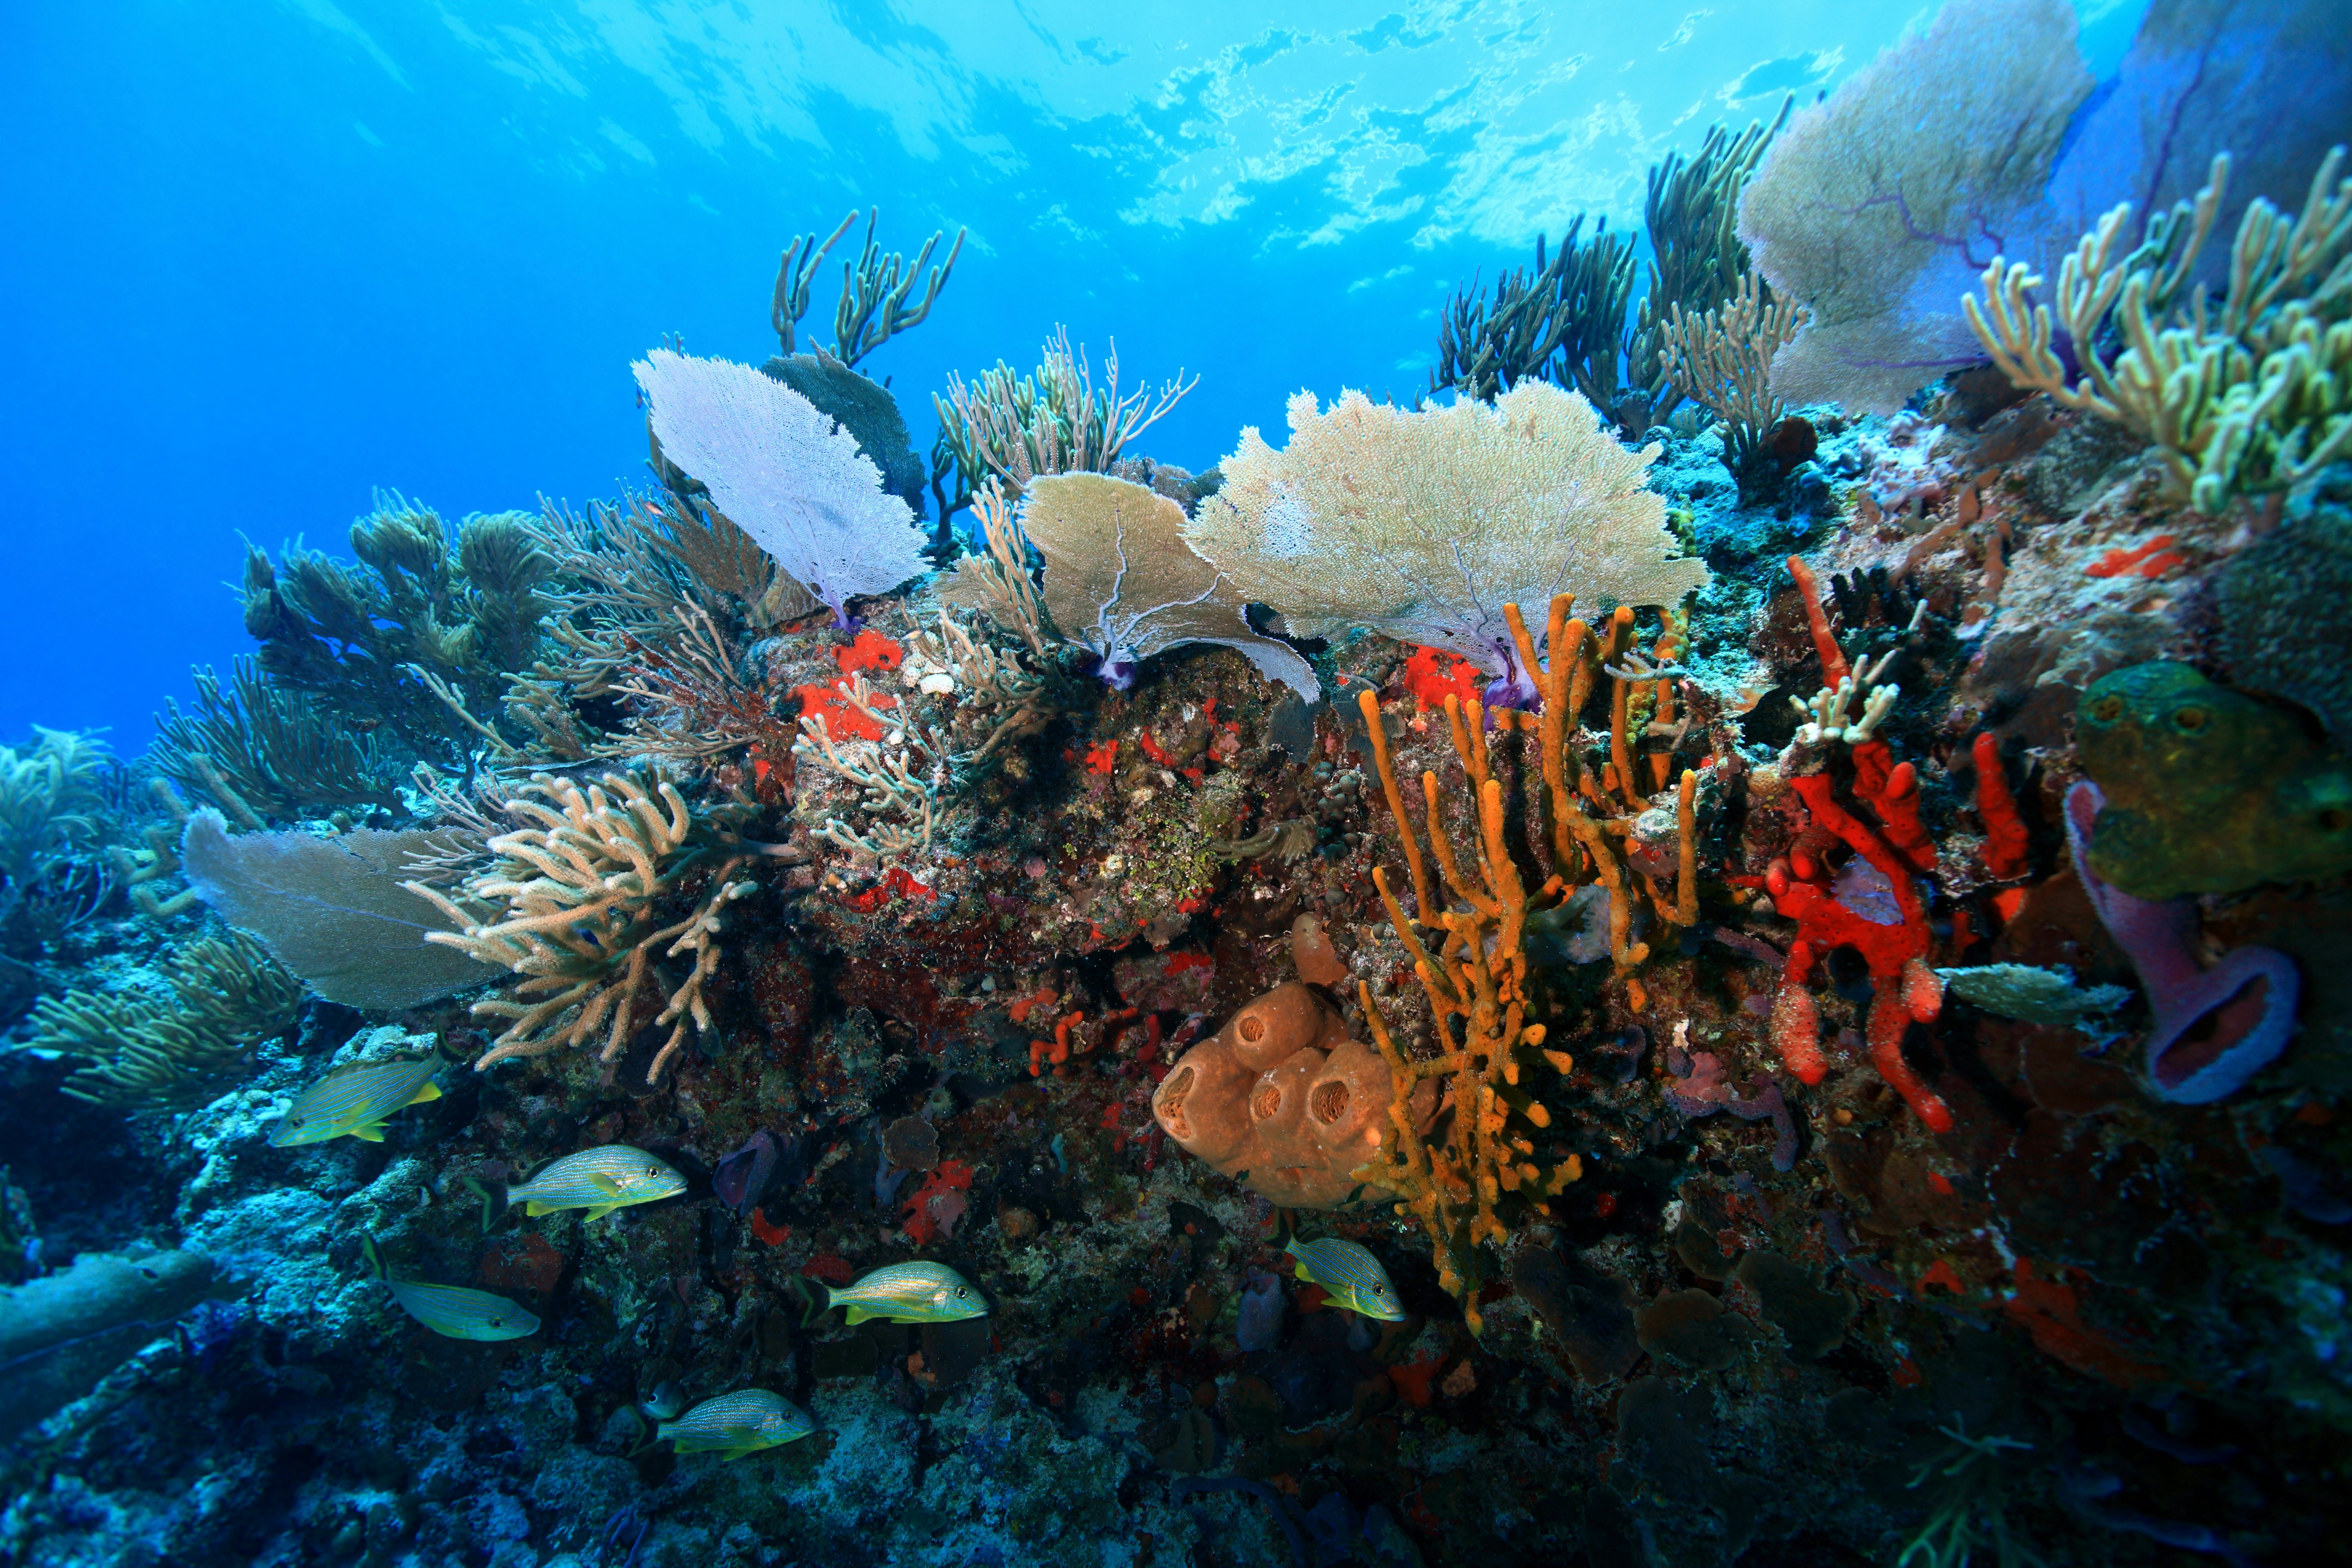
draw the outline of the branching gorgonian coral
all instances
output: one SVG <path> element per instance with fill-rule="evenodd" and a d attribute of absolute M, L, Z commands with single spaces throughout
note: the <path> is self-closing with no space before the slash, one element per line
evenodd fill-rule
<path fill-rule="evenodd" d="M 260 667 L 279 691 L 306 693 L 334 718 L 389 731 L 418 755 L 456 754 L 470 741 L 435 689 L 436 682 L 460 692 L 478 712 L 493 704 L 511 674 L 528 667 L 537 649 L 545 602 L 539 594 L 555 565 L 520 512 L 470 516 L 454 529 L 432 510 L 389 492 L 349 532 L 355 567 L 295 545 L 275 561 L 260 550 L 249 550 L 243 587 L 246 628 L 261 643 Z"/>
<path fill-rule="evenodd" d="M 1116 463 L 1124 447 L 1175 406 L 1197 383 L 1179 375 L 1153 395 L 1148 384 L 1122 398 L 1118 392 L 1118 363 L 1115 342 L 1105 362 L 1104 384 L 1097 388 L 1082 347 L 1073 352 L 1066 329 L 1058 327 L 1044 347 L 1041 363 L 1032 376 L 1019 376 L 1003 361 L 971 384 L 951 372 L 948 396 L 933 398 L 946 444 L 962 475 L 962 489 L 973 492 L 994 479 L 1019 491 L 1034 477 L 1068 472 L 1106 472 Z"/>
<path fill-rule="evenodd" d="M 2138 247 L 2120 256 L 2134 209 L 2129 202 L 2110 209 L 2061 265 L 2054 326 L 2063 329 L 2080 380 L 2053 348 L 2053 310 L 2030 297 L 2046 279 L 1999 257 L 1982 273 L 1984 298 L 1963 300 L 1969 325 L 2010 380 L 2111 420 L 2159 447 L 2170 488 L 2207 514 L 2220 513 L 2231 495 L 2284 490 L 2352 451 L 2352 179 L 2337 180 L 2346 150 L 2336 147 L 2318 168 L 2301 214 L 2289 216 L 2261 198 L 2246 206 L 2232 248 L 2227 292 L 2215 308 L 2200 287 L 2178 308 L 2228 187 L 2230 157 L 2217 156 L 2197 197 L 2157 216 Z"/>
<path fill-rule="evenodd" d="M 28 879 L 41 862 L 91 842 L 99 833 L 97 812 L 103 805 L 100 777 L 111 758 L 107 747 L 92 735 L 37 728 L 37 742 L 26 749 L 0 745 L 0 876 L 16 884 Z"/>
<path fill-rule="evenodd" d="M 1737 293 L 1718 309 L 1687 315 L 1676 305 L 1666 318 L 1660 353 L 1664 372 L 1679 392 L 1711 409 L 1723 420 L 1724 461 L 1727 468 L 1745 481 L 1767 430 L 1780 417 L 1785 406 L 1769 387 L 1772 358 L 1802 324 L 1803 311 L 1790 300 L 1767 297 L 1761 279 L 1751 270 L 1739 276 Z"/>
<path fill-rule="evenodd" d="M 874 237 L 879 207 L 869 208 L 865 242 L 856 260 L 845 263 L 843 289 L 836 305 L 835 357 L 846 366 L 926 319 L 952 272 L 966 234 L 961 227 L 945 261 L 929 269 L 921 300 L 910 310 L 907 300 L 943 234 L 935 230 L 910 265 L 897 252 L 882 254 Z M 857 219 L 855 208 L 820 245 L 814 233 L 795 237 L 782 255 L 772 306 L 772 321 L 785 356 L 795 353 L 795 327 L 808 309 L 814 270 Z"/>
<path fill-rule="evenodd" d="M 746 809 L 731 804 L 698 816 L 673 783 L 652 769 L 606 774 L 594 785 L 539 773 L 506 805 L 509 816 L 532 825 L 488 840 L 492 867 L 465 882 L 463 897 L 498 911 L 486 919 L 421 879 L 403 884 L 437 907 L 456 929 L 427 938 L 524 977 L 507 994 L 474 1004 L 476 1015 L 506 1019 L 509 1026 L 475 1066 L 479 1071 L 511 1057 L 534 1057 L 602 1037 L 601 1059 L 611 1063 L 648 1026 L 673 1025 L 646 1074 L 653 1084 L 684 1044 L 688 1025 L 706 1036 L 715 1027 L 702 988 L 719 961 L 723 910 L 757 886 L 734 875 L 757 857 L 798 858 L 783 847 L 746 840 L 735 829 Z"/>
<path fill-rule="evenodd" d="M 233 932 L 226 940 L 200 941 L 173 956 L 164 972 L 177 1005 L 128 990 L 102 994 L 78 991 L 42 1000 L 31 1016 L 35 1047 L 83 1059 L 89 1064 L 68 1077 L 61 1092 L 92 1103 L 130 1110 L 176 1109 L 201 1102 L 242 1071 L 252 1046 L 293 1027 L 303 984 L 248 936 Z"/>
<path fill-rule="evenodd" d="M 259 828 L 268 817 L 290 822 L 314 813 L 341 806 L 397 805 L 397 795 L 383 776 L 387 765 L 373 737 L 334 719 L 318 698 L 273 685 L 252 658 L 240 658 L 233 669 L 229 692 L 209 668 L 195 670 L 196 704 L 187 714 L 168 698 L 149 755 L 157 771 L 184 788 L 210 800 L 240 826 Z"/>

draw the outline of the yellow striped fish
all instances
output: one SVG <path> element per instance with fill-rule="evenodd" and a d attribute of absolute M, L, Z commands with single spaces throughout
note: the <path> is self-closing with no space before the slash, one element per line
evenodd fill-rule
<path fill-rule="evenodd" d="M 371 1142 L 382 1142 L 384 1120 L 401 1108 L 441 1098 L 433 1078 L 446 1061 L 438 1052 L 426 1058 L 352 1065 L 333 1070 L 302 1092 L 269 1132 L 268 1142 L 278 1148 L 320 1142 L 346 1135 Z"/>
<path fill-rule="evenodd" d="M 987 1315 L 988 1308 L 980 1291 L 952 1268 L 936 1262 L 916 1261 L 886 1267 L 871 1272 L 846 1288 L 827 1288 L 828 1305 L 847 1307 L 846 1323 L 854 1325 L 874 1318 L 898 1323 L 949 1322 Z"/>
<path fill-rule="evenodd" d="M 526 1337 L 539 1331 L 540 1320 L 530 1312 L 502 1297 L 469 1288 L 391 1279 L 371 1238 L 362 1243 L 370 1265 L 404 1310 L 433 1331 L 451 1338 L 479 1342 L 495 1342 Z"/>
<path fill-rule="evenodd" d="M 1286 1244 L 1284 1251 L 1295 1259 L 1297 1277 L 1324 1288 L 1331 1305 L 1382 1321 L 1403 1321 L 1408 1316 L 1384 1268 L 1371 1253 L 1358 1244 L 1339 1238 L 1327 1238 L 1303 1243 L 1295 1237 Z"/>
<path fill-rule="evenodd" d="M 815 1428 L 809 1415 L 772 1392 L 755 1389 L 730 1393 L 698 1404 L 677 1419 L 657 1424 L 656 1438 L 672 1440 L 676 1453 L 718 1452 L 723 1460 L 733 1460 L 756 1451 L 777 1447 L 810 1435 Z"/>
<path fill-rule="evenodd" d="M 537 1216 L 566 1208 L 584 1208 L 583 1219 L 593 1220 L 624 1207 L 654 1202 L 685 1192 L 688 1181 L 655 1156 L 635 1148 L 616 1143 L 558 1158 L 524 1184 L 509 1186 L 507 1203 L 523 1203 L 527 1215 Z"/>

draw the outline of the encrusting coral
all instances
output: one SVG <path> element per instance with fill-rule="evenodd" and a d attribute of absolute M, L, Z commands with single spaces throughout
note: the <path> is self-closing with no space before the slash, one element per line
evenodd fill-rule
<path fill-rule="evenodd" d="M 539 773 L 506 805 L 511 816 L 533 825 L 488 840 L 493 867 L 464 883 L 463 897 L 499 912 L 484 919 L 423 880 L 403 885 L 440 910 L 457 930 L 431 932 L 427 939 L 524 977 L 507 994 L 474 1003 L 475 1014 L 509 1022 L 475 1066 L 478 1072 L 513 1057 L 536 1057 L 603 1036 L 601 1060 L 613 1062 L 646 1026 L 673 1026 L 648 1069 L 646 1082 L 655 1082 L 685 1042 L 688 1026 L 705 1036 L 716 1027 L 701 989 L 720 958 L 721 911 L 758 885 L 732 875 L 756 857 L 798 858 L 783 847 L 745 840 L 732 830 L 744 810 L 730 804 L 698 816 L 670 780 L 646 769 L 589 784 Z M 687 914 L 665 921 L 664 904 L 693 883 L 701 889 Z M 684 975 L 665 971 L 666 962 L 688 959 Z"/>
<path fill-rule="evenodd" d="M 1708 580 L 1701 561 L 1673 558 L 1663 499 L 1644 486 L 1659 447 L 1631 452 L 1617 443 L 1583 397 L 1541 382 L 1523 382 L 1490 405 L 1468 402 L 1415 412 L 1345 392 L 1328 412 L 1304 391 L 1289 401 L 1290 444 L 1277 452 L 1251 426 L 1223 467 L 1225 485 L 1201 503 L 1183 537 L 1232 580 L 1237 599 L 1262 602 L 1279 614 L 1289 636 L 1334 638 L 1358 627 L 1455 652 L 1507 683 L 1513 701 L 1532 702 L 1536 689 L 1498 607 L 1507 602 L 1541 603 L 1561 591 L 1606 604 L 1673 605 Z"/>

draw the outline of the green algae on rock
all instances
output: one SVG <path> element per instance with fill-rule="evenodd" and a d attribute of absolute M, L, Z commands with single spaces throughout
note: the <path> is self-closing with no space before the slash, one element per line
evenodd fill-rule
<path fill-rule="evenodd" d="M 2089 687 L 2077 708 L 2076 742 L 2084 769 L 2108 797 L 2090 860 L 2103 879 L 2139 899 L 2162 900 L 2189 894 L 2238 892 L 2266 882 L 2323 878 L 2352 868 L 2352 762 L 2322 751 L 2292 712 L 2212 682 L 2186 664 L 2158 660 L 2117 669 Z"/>

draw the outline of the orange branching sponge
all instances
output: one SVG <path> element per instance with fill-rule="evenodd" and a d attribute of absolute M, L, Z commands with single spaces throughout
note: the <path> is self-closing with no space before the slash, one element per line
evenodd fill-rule
<path fill-rule="evenodd" d="M 1610 787 L 1595 787 L 1573 745 L 1577 713 L 1600 660 L 1588 657 L 1589 627 L 1569 618 L 1565 595 L 1550 605 L 1548 666 L 1542 665 L 1516 604 L 1504 606 L 1523 668 L 1538 677 L 1539 709 L 1497 725 L 1496 734 L 1534 731 L 1545 781 L 1555 873 L 1531 892 L 1507 844 L 1503 785 L 1489 767 L 1487 714 L 1478 700 L 1444 700 L 1451 737 L 1471 787 L 1476 822 L 1470 853 L 1458 852 L 1444 824 L 1437 775 L 1425 771 L 1421 779 L 1426 849 L 1407 812 L 1373 692 L 1359 693 L 1375 765 L 1393 816 L 1412 886 L 1415 914 L 1409 916 L 1380 867 L 1372 875 L 1394 928 L 1407 947 L 1442 1037 L 1438 1056 L 1415 1060 L 1400 1050 L 1365 985 L 1358 986 L 1369 1029 L 1390 1069 L 1393 1098 L 1379 1155 L 1352 1173 L 1357 1179 L 1397 1194 L 1396 1212 L 1417 1219 L 1431 1239 L 1442 1285 L 1463 1302 L 1467 1325 L 1479 1331 L 1485 1245 L 1505 1239 L 1505 1194 L 1515 1194 L 1538 1212 L 1582 1173 L 1575 1153 L 1546 1168 L 1538 1162 L 1536 1137 L 1552 1128 L 1552 1113 L 1521 1084 L 1523 1073 L 1547 1065 L 1564 1075 L 1574 1067 L 1568 1054 L 1545 1048 L 1546 1026 L 1527 1021 L 1526 921 L 1530 911 L 1554 906 L 1582 883 L 1595 880 L 1610 890 L 1610 950 L 1621 975 L 1646 959 L 1650 950 L 1630 934 L 1635 874 L 1619 846 L 1630 824 L 1608 814 L 1635 777 L 1624 731 L 1626 678 L 1618 678 Z M 1684 773 L 1677 794 L 1681 884 L 1671 904 L 1653 887 L 1649 896 L 1668 922 L 1696 921 L 1696 773 Z M 1454 1112 L 1436 1138 L 1424 1137 L 1412 1112 L 1412 1089 L 1433 1079 L 1445 1083 Z M 1613 616 L 1607 647 L 1622 649 L 1631 628 L 1630 614 Z M 1444 887 L 1442 898 L 1429 873 L 1433 859 Z"/>

